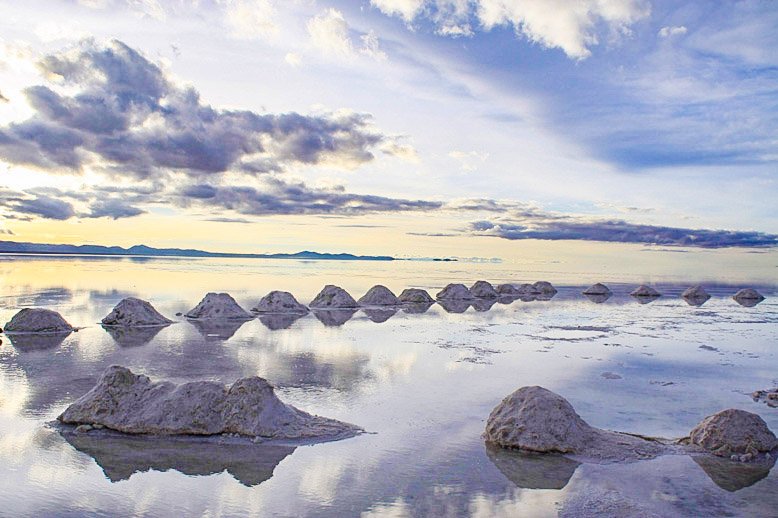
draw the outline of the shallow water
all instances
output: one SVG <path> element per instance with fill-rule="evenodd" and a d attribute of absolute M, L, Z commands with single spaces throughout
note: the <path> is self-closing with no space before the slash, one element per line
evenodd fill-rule
<path fill-rule="evenodd" d="M 39 516 L 129 515 L 290 516 L 628 516 L 778 516 L 778 471 L 737 473 L 737 467 L 705 464 L 682 454 L 626 465 L 581 464 L 564 458 L 534 458 L 486 448 L 480 437 L 490 410 L 506 395 L 523 385 L 542 385 L 566 397 L 586 421 L 598 427 L 665 437 L 682 437 L 705 416 L 731 406 L 760 414 L 774 431 L 778 429 L 778 410 L 750 399 L 751 391 L 778 386 L 778 287 L 754 283 L 769 299 L 745 309 L 728 297 L 744 284 L 702 279 L 714 297 L 700 307 L 690 306 L 677 296 L 688 285 L 671 276 L 654 279 L 665 296 L 644 306 L 627 295 L 638 279 L 591 275 L 576 282 L 556 272 L 515 272 L 505 264 L 297 262 L 293 261 L 39 259 L 18 257 L 0 259 L 4 287 L 0 301 L 0 322 L 6 322 L 21 306 L 51 307 L 81 329 L 61 341 L 13 343 L 4 336 L 0 351 L 0 486 L 0 514 Z M 262 375 L 277 386 L 280 398 L 304 410 L 361 425 L 370 433 L 349 440 L 294 448 L 223 445 L 63 436 L 48 425 L 68 404 L 91 388 L 105 367 L 117 363 L 150 376 L 178 381 L 209 379 L 230 383 L 241 376 Z M 447 310 L 436 304 L 423 313 L 392 312 L 307 315 L 297 320 L 256 319 L 240 325 L 198 326 L 183 321 L 154 332 L 111 334 L 96 324 L 122 297 L 136 296 L 149 300 L 167 317 L 191 309 L 207 291 L 228 291 L 247 309 L 270 289 L 288 289 L 306 304 L 326 282 L 341 285 L 357 297 L 378 281 L 397 291 L 411 285 L 435 291 L 451 280 L 470 283 L 480 277 L 496 282 L 546 279 L 560 285 L 560 293 L 549 301 L 531 301 Z M 583 287 L 598 280 L 607 280 L 615 295 L 599 305 L 579 294 Z"/>

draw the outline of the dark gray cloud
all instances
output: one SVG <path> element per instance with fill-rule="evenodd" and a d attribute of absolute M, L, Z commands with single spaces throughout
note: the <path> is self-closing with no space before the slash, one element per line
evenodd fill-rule
<path fill-rule="evenodd" d="M 147 211 L 134 206 L 124 200 L 113 198 L 115 199 L 101 199 L 97 200 L 90 205 L 88 213 L 82 215 L 82 217 L 91 218 L 96 218 L 107 217 L 115 220 L 123 218 L 127 218 L 137 216 L 145 213 Z"/>
<path fill-rule="evenodd" d="M 291 163 L 315 164 L 332 161 L 344 165 L 356 165 L 374 159 L 372 149 L 393 140 L 372 130 L 370 115 L 355 113 L 308 116 L 295 113 L 261 114 L 244 110 L 220 110 L 203 103 L 195 89 L 176 86 L 159 67 L 122 42 L 114 41 L 104 47 L 91 42 L 83 42 L 75 49 L 46 57 L 39 64 L 46 75 L 60 78 L 68 93 L 59 93 L 45 84 L 25 89 L 26 99 L 35 112 L 31 118 L 0 127 L 0 157 L 12 163 L 33 165 L 54 171 L 77 171 L 87 164 L 139 178 L 160 177 L 171 171 L 179 171 L 195 177 L 232 170 L 253 175 L 278 172 Z"/>
<path fill-rule="evenodd" d="M 65 220 L 75 216 L 75 211 L 73 205 L 68 202 L 42 195 L 29 198 L 13 198 L 9 200 L 8 206 L 12 212 L 9 216 L 13 218 L 20 214 L 22 220 L 27 216 L 37 216 L 44 219 Z"/>
<path fill-rule="evenodd" d="M 504 218 L 494 221 L 485 220 L 472 222 L 468 230 L 472 235 L 498 237 L 511 240 L 536 239 L 543 240 L 576 240 L 610 242 L 709 248 L 742 247 L 778 247 L 778 235 L 752 231 L 743 231 L 692 229 L 630 223 L 622 220 L 593 220 L 580 217 L 559 215 L 548 215 L 538 212 L 530 212 L 513 218 Z"/>
<path fill-rule="evenodd" d="M 289 183 L 273 177 L 264 179 L 262 187 L 244 186 L 217 186 L 202 184 L 184 188 L 181 192 L 180 203 L 186 206 L 192 204 L 227 210 L 244 215 L 302 214 L 322 215 L 333 214 L 348 215 L 381 212 L 420 211 L 440 209 L 443 205 L 441 202 L 399 199 L 372 195 L 351 194 L 339 187 L 327 189 L 310 187 L 304 183 Z"/>
<path fill-rule="evenodd" d="M 41 219 L 66 220 L 73 217 L 90 218 L 100 218 L 105 217 L 116 219 L 132 217 L 145 213 L 146 211 L 132 204 L 139 202 L 153 202 L 148 193 L 143 194 L 144 188 L 132 188 L 109 187 L 90 190 L 67 191 L 49 187 L 39 187 L 22 191 L 0 188 L 0 206 L 6 218 L 27 221 L 37 218 Z M 79 211 L 75 204 L 86 208 Z"/>

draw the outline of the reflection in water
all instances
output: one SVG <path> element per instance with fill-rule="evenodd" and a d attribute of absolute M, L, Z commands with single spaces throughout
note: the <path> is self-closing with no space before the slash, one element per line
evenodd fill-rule
<path fill-rule="evenodd" d="M 749 299 L 737 298 L 739 299 L 734 299 L 737 303 L 744 307 L 750 308 L 755 306 L 761 303 L 764 299 Z"/>
<path fill-rule="evenodd" d="M 580 463 L 562 455 L 552 454 L 536 454 L 507 449 L 486 442 L 485 446 L 488 457 L 505 477 L 509 479 L 519 487 L 527 489 L 562 489 L 567 485 Z"/>
<path fill-rule="evenodd" d="M 234 335 L 247 320 L 210 319 L 187 319 L 197 330 L 203 337 L 206 341 L 211 342 L 226 341 L 233 337 Z"/>
<path fill-rule="evenodd" d="M 363 309 L 364 314 L 368 317 L 368 319 L 375 323 L 382 323 L 388 320 L 397 313 L 398 309 L 396 308 L 374 308 L 370 309 Z"/>
<path fill-rule="evenodd" d="M 599 304 L 603 303 L 612 297 L 612 293 L 607 293 L 605 294 L 583 294 L 592 302 Z"/>
<path fill-rule="evenodd" d="M 101 468 L 111 482 L 126 480 L 136 473 L 145 472 L 152 470 L 162 472 L 174 470 L 186 475 L 211 475 L 226 471 L 245 486 L 256 486 L 271 478 L 275 467 L 296 449 L 292 446 L 249 444 L 221 444 L 197 438 L 137 437 L 93 431 L 86 435 L 63 430 L 62 434 L 66 441 L 79 451 L 91 456 Z"/>
<path fill-rule="evenodd" d="M 274 331 L 289 328 L 294 322 L 307 315 L 300 313 L 290 313 L 286 314 L 263 314 L 258 317 L 259 321 L 267 328 Z"/>
<path fill-rule="evenodd" d="M 352 316 L 356 313 L 357 309 L 337 309 L 327 310 L 321 309 L 323 310 L 313 310 L 315 317 L 326 326 L 335 327 L 340 326 L 352 318 Z"/>
<path fill-rule="evenodd" d="M 437 301 L 439 305 L 448 313 L 464 313 L 470 306 L 470 302 L 465 300 L 457 299 L 442 299 Z"/>
<path fill-rule="evenodd" d="M 638 303 L 642 305 L 648 304 L 652 302 L 653 302 L 661 297 L 660 295 L 655 295 L 657 296 L 634 296 Z"/>
<path fill-rule="evenodd" d="M 503 294 L 498 297 L 497 302 L 504 305 L 509 305 L 513 303 L 518 300 L 519 300 L 520 296 L 518 295 L 509 295 Z"/>
<path fill-rule="evenodd" d="M 59 347 L 63 342 L 71 333 L 66 331 L 66 333 L 48 334 L 7 334 L 6 336 L 14 347 L 20 351 L 25 352 L 53 349 Z"/>
<path fill-rule="evenodd" d="M 155 338 L 158 333 L 167 326 L 141 326 L 137 327 L 117 326 L 107 326 L 103 325 L 102 327 L 120 347 L 133 347 L 145 345 Z"/>
<path fill-rule="evenodd" d="M 494 305 L 497 301 L 497 299 L 477 299 L 471 303 L 475 311 L 481 312 L 485 312 L 490 310 Z"/>
<path fill-rule="evenodd" d="M 730 492 L 734 492 L 752 485 L 768 476 L 771 469 L 775 462 L 774 458 L 768 463 L 744 463 L 735 461 L 725 458 L 710 456 L 692 456 L 693 460 L 698 464 L 715 484 L 725 490 Z"/>
<path fill-rule="evenodd" d="M 429 309 L 435 302 L 429 302 L 427 303 L 420 303 L 410 304 L 404 305 L 402 311 L 408 314 L 422 314 L 429 310 Z"/>
<path fill-rule="evenodd" d="M 699 307 L 706 303 L 711 297 L 707 296 L 708 297 L 682 297 L 688 305 Z"/>

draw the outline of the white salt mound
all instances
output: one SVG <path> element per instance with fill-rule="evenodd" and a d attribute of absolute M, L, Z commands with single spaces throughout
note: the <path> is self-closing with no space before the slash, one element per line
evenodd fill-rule
<path fill-rule="evenodd" d="M 309 311 L 307 307 L 299 303 L 290 292 L 273 290 L 262 298 L 255 307 L 250 310 L 254 313 L 294 314 L 305 314 Z"/>
<path fill-rule="evenodd" d="M 143 326 L 164 326 L 173 322 L 159 313 L 149 302 L 137 298 L 129 297 L 120 301 L 107 316 L 102 319 L 101 323 L 106 326 L 140 327 Z"/>
<path fill-rule="evenodd" d="M 352 308 L 357 308 L 358 305 L 351 295 L 341 288 L 333 285 L 326 285 L 310 304 L 310 308 L 325 309 Z"/>
<path fill-rule="evenodd" d="M 362 429 L 354 425 L 309 414 L 280 401 L 274 393 L 273 386 L 261 377 L 242 378 L 229 387 L 213 381 L 196 381 L 178 385 L 165 381 L 153 382 L 146 376 L 133 374 L 129 369 L 119 366 L 111 366 L 103 374 L 95 387 L 68 407 L 57 419 L 62 423 L 78 425 L 100 425 L 113 430 L 134 434 L 176 435 L 180 434 L 207 435 L 234 433 L 247 436 L 292 440 L 297 439 L 322 439 L 343 438 L 361 433 Z"/>
<path fill-rule="evenodd" d="M 631 296 L 638 297 L 658 297 L 662 295 L 658 291 L 651 287 L 646 285 L 641 285 L 630 293 Z"/>
<path fill-rule="evenodd" d="M 436 299 L 463 300 L 472 300 L 474 297 L 467 287 L 462 284 L 454 283 L 448 284 L 448 285 L 436 295 Z"/>
<path fill-rule="evenodd" d="M 695 300 L 704 299 L 706 300 L 710 298 L 710 296 L 702 286 L 698 285 L 693 287 L 687 288 L 682 294 L 682 298 L 686 299 Z"/>
<path fill-rule="evenodd" d="M 400 302 L 393 292 L 383 285 L 376 285 L 369 289 L 358 301 L 359 305 L 364 306 L 397 306 Z"/>
<path fill-rule="evenodd" d="M 606 295 L 611 293 L 608 287 L 601 283 L 597 283 L 583 291 L 583 294 L 588 295 Z"/>
<path fill-rule="evenodd" d="M 53 334 L 70 333 L 74 329 L 58 312 L 41 308 L 24 308 L 14 315 L 4 328 L 6 334 L 26 334 L 30 333 L 43 334 Z"/>
<path fill-rule="evenodd" d="M 485 441 L 507 448 L 515 448 L 526 451 L 545 453 L 555 452 L 576 454 L 602 460 L 621 461 L 650 458 L 659 454 L 665 449 L 663 445 L 630 435 L 602 430 L 590 426 L 578 415 L 568 401 L 547 389 L 537 386 L 521 387 L 506 398 L 490 413 L 484 435 Z"/>
<path fill-rule="evenodd" d="M 755 456 L 762 452 L 768 452 L 778 447 L 778 441 L 763 419 L 756 414 L 736 409 L 727 409 L 707 417 L 692 430 L 689 438 L 691 443 L 700 446 L 718 456 L 729 457 L 734 454 L 749 454 Z"/>
<path fill-rule="evenodd" d="M 479 280 L 474 283 L 470 290 L 471 295 L 477 298 L 481 298 L 488 299 L 497 298 L 498 294 L 495 290 L 493 286 L 487 281 Z"/>
<path fill-rule="evenodd" d="M 545 281 L 537 281 L 532 285 L 535 290 L 539 293 L 546 295 L 552 295 L 557 293 L 557 289 L 549 282 Z"/>
<path fill-rule="evenodd" d="M 408 304 L 432 304 L 434 301 L 426 290 L 415 288 L 407 288 L 401 293 L 398 298 L 400 302 Z"/>
<path fill-rule="evenodd" d="M 738 300 L 757 300 L 759 301 L 764 300 L 765 297 L 763 296 L 755 290 L 750 288 L 746 288 L 738 291 L 733 297 L 733 299 Z"/>
<path fill-rule="evenodd" d="M 246 320 L 254 318 L 251 315 L 238 305 L 236 301 L 227 293 L 208 293 L 200 302 L 197 306 L 185 314 L 185 317 L 191 319 L 219 319 Z"/>

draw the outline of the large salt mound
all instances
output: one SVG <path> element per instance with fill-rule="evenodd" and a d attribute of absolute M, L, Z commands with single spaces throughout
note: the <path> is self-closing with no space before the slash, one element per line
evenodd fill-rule
<path fill-rule="evenodd" d="M 765 297 L 752 288 L 746 288 L 738 291 L 732 298 L 738 301 L 743 300 L 755 300 L 762 301 Z"/>
<path fill-rule="evenodd" d="M 553 295 L 557 293 L 557 289 L 549 282 L 545 281 L 537 281 L 532 285 L 535 290 L 539 293 L 546 295 Z"/>
<path fill-rule="evenodd" d="M 254 313 L 294 314 L 307 314 L 309 310 L 307 307 L 299 303 L 291 293 L 283 291 L 273 290 L 262 298 L 255 307 L 250 310 Z"/>
<path fill-rule="evenodd" d="M 452 283 L 447 285 L 444 289 L 437 293 L 436 298 L 446 300 L 474 300 L 473 294 L 469 291 L 467 287 L 462 284 Z"/>
<path fill-rule="evenodd" d="M 778 441 L 763 419 L 756 414 L 737 409 L 727 409 L 707 417 L 696 426 L 690 433 L 689 441 L 693 444 L 700 446 L 718 456 L 729 457 L 734 454 L 748 454 L 755 456 L 762 452 L 768 452 L 778 447 Z"/>
<path fill-rule="evenodd" d="M 582 292 L 585 295 L 607 295 L 611 293 L 608 287 L 600 283 L 596 283 Z"/>
<path fill-rule="evenodd" d="M 517 285 L 509 283 L 503 283 L 496 286 L 495 291 L 502 297 L 518 297 L 522 295 L 522 293 Z"/>
<path fill-rule="evenodd" d="M 119 366 L 111 366 L 103 374 L 95 387 L 68 407 L 57 419 L 62 423 L 100 425 L 113 430 L 131 434 L 188 435 L 212 435 L 226 433 L 234 433 L 247 436 L 289 440 L 342 438 L 355 435 L 362 431 L 358 426 L 309 414 L 280 401 L 274 393 L 273 387 L 264 378 L 254 377 L 239 379 L 230 388 L 213 381 L 197 381 L 177 385 L 168 381 L 153 382 L 146 376 L 133 374 L 129 369 Z"/>
<path fill-rule="evenodd" d="M 73 332 L 73 327 L 58 313 L 51 310 L 40 308 L 24 308 L 14 315 L 10 321 L 4 327 L 5 333 L 10 335 L 15 333 L 22 334 L 32 333 L 43 334 L 61 334 Z"/>
<path fill-rule="evenodd" d="M 251 315 L 238 305 L 236 301 L 227 293 L 208 293 L 197 306 L 184 315 L 189 319 L 219 319 L 242 320 L 248 320 L 253 318 Z"/>
<path fill-rule="evenodd" d="M 406 288 L 398 297 L 399 301 L 405 304 L 430 304 L 434 303 L 434 299 L 429 294 L 426 290 L 415 288 Z"/>
<path fill-rule="evenodd" d="M 665 450 L 663 445 L 630 435 L 598 429 L 587 424 L 564 398 L 542 387 L 532 386 L 521 388 L 505 398 L 491 413 L 488 419 L 484 436 L 487 442 L 503 447 L 541 453 L 572 453 L 601 460 L 618 461 L 634 460 L 653 457 Z"/>
<path fill-rule="evenodd" d="M 695 306 L 700 306 L 710 299 L 711 297 L 702 286 L 697 285 L 693 287 L 687 288 L 681 295 L 684 300 L 689 304 Z"/>
<path fill-rule="evenodd" d="M 646 285 L 641 285 L 630 293 L 631 296 L 636 297 L 641 297 L 656 298 L 662 296 L 658 291 L 651 287 Z"/>
<path fill-rule="evenodd" d="M 395 306 L 399 305 L 400 301 L 391 290 L 382 285 L 376 285 L 369 289 L 358 301 L 359 305 L 364 306 Z"/>
<path fill-rule="evenodd" d="M 479 280 L 474 283 L 470 290 L 471 295 L 477 298 L 486 299 L 496 299 L 498 295 L 493 286 L 487 281 Z"/>
<path fill-rule="evenodd" d="M 357 308 L 358 305 L 351 295 L 341 288 L 333 285 L 326 285 L 310 304 L 310 308 L 323 309 L 332 309 Z"/>
<path fill-rule="evenodd" d="M 162 315 L 148 302 L 140 299 L 129 297 L 120 301 L 107 316 L 102 319 L 101 323 L 105 326 L 118 326 L 129 327 L 152 326 L 164 326 L 173 322 Z"/>

